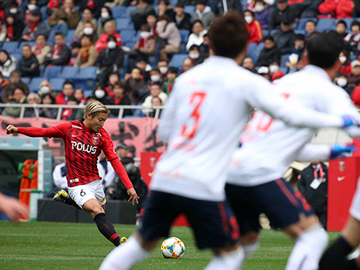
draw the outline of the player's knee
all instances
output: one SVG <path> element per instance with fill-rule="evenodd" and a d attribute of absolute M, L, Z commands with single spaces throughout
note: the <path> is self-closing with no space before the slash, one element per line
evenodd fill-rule
<path fill-rule="evenodd" d="M 259 241 L 259 233 L 254 231 L 241 236 L 241 243 L 243 246 L 246 245 L 251 244 L 255 242 Z"/>

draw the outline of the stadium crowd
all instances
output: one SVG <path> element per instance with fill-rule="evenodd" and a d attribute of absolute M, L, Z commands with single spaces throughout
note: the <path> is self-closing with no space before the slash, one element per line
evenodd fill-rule
<path fill-rule="evenodd" d="M 165 105 L 174 83 L 178 75 L 203 62 L 210 54 L 207 32 L 215 17 L 223 14 L 222 1 L 212 0 L 109 0 L 18 0 L 16 1 L 1 1 L 0 6 L 0 91 L 2 103 L 58 104 L 83 105 L 92 100 L 98 100 L 107 105 L 144 105 L 142 110 L 124 110 L 124 117 L 154 116 L 154 112 L 148 107 Z M 306 36 L 317 31 L 336 30 L 344 39 L 346 46 L 339 58 L 343 66 L 335 82 L 351 95 L 353 91 L 360 83 L 360 18 L 360 0 L 235 0 L 230 3 L 229 7 L 243 13 L 247 28 L 250 34 L 248 56 L 243 63 L 244 67 L 272 81 L 302 68 L 301 56 L 303 53 Z M 44 108 L 39 110 L 30 108 L 25 111 L 25 117 L 40 117 L 57 118 L 57 109 Z M 64 120 L 74 120 L 82 117 L 83 109 L 65 109 L 60 118 Z M 20 108 L 8 107 L 2 110 L 2 115 L 16 117 L 20 116 Z M 110 117 L 116 117 L 119 110 L 112 110 Z"/>

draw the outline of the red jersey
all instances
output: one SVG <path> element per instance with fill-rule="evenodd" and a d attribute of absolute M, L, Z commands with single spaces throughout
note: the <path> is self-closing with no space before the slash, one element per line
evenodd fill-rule
<path fill-rule="evenodd" d="M 133 186 L 124 168 L 114 150 L 112 141 L 108 133 L 102 128 L 96 133 L 87 128 L 82 121 L 78 120 L 62 124 L 49 128 L 40 128 L 32 127 L 26 128 L 22 127 L 18 127 L 18 132 L 31 137 L 46 137 L 63 138 L 65 145 L 67 175 L 68 187 L 84 185 L 96 180 L 101 179 L 98 172 L 97 166 L 99 153 L 103 150 L 107 159 L 111 164 L 115 171 L 117 173 L 127 189 L 132 188 Z"/>

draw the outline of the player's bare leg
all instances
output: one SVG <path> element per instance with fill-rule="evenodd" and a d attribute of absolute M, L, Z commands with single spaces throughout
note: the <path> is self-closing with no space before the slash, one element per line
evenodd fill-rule
<path fill-rule="evenodd" d="M 300 221 L 285 228 L 282 230 L 295 240 L 295 245 L 289 258 L 287 263 L 286 270 L 299 269 L 314 270 L 318 269 L 318 265 L 323 252 L 327 246 L 328 242 L 328 236 L 325 230 L 321 226 L 317 217 L 314 215 L 307 217 L 303 213 L 300 217 Z"/>
<path fill-rule="evenodd" d="M 360 245 L 360 221 L 351 216 L 350 216 L 348 221 L 341 235 L 329 248 L 324 254 L 320 262 L 320 270 L 327 270 L 344 269 L 348 270 L 353 269 L 360 269 L 360 258 L 349 260 L 345 257 L 356 247 Z"/>
<path fill-rule="evenodd" d="M 90 214 L 90 215 L 94 220 L 100 232 L 111 242 L 116 246 L 119 246 L 121 240 L 119 236 L 116 232 L 114 226 L 107 220 L 104 208 L 96 199 L 91 199 L 87 201 L 86 201 L 82 207 L 84 211 Z"/>
<path fill-rule="evenodd" d="M 241 244 L 244 250 L 245 256 L 245 260 L 250 258 L 253 254 L 258 248 L 260 243 L 260 237 L 258 232 L 256 231 L 251 231 L 246 234 L 241 236 Z"/>

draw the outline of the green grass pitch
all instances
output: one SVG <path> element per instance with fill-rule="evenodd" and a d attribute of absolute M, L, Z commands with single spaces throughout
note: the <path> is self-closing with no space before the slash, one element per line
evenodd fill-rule
<path fill-rule="evenodd" d="M 0 269 L 5 270 L 46 270 L 50 269 L 65 270 L 85 270 L 98 269 L 105 256 L 114 248 L 98 231 L 95 224 L 63 223 L 47 223 L 39 222 L 16 224 L 5 222 L 0 222 Z M 197 250 L 190 229 L 182 227 L 177 227 L 172 229 L 171 235 L 179 238 L 184 241 L 186 248 L 185 254 L 180 260 L 164 259 L 160 251 L 160 243 L 158 248 L 147 261 L 137 265 L 134 269 L 158 270 L 173 269 L 190 270 L 203 269 L 210 260 L 212 255 L 209 251 L 201 252 Z M 294 243 L 283 233 L 269 230 L 263 230 L 260 248 L 244 266 L 243 270 L 273 270 L 284 269 Z M 136 227 L 126 225 L 114 225 L 120 236 L 130 236 Z M 338 233 L 329 233 L 331 242 L 337 237 Z"/>

